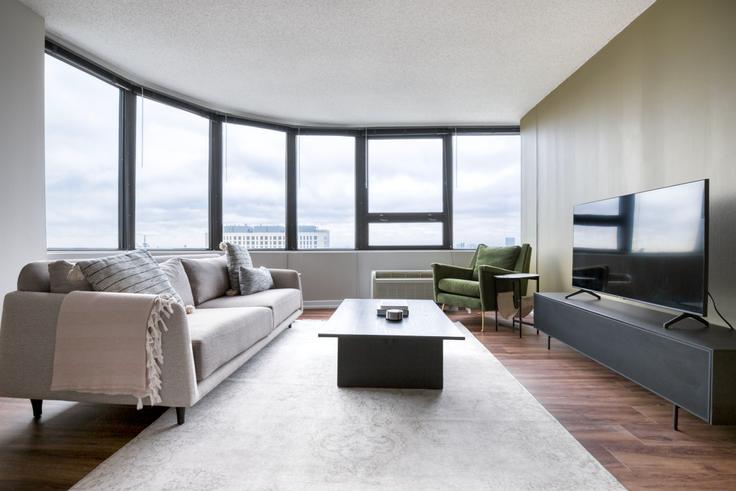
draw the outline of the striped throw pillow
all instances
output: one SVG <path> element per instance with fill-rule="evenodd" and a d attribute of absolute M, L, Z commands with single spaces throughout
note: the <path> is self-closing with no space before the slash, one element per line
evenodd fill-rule
<path fill-rule="evenodd" d="M 230 289 L 234 291 L 237 294 L 242 294 L 240 290 L 240 279 L 239 281 L 240 270 L 242 267 L 249 268 L 253 267 L 251 256 L 246 248 L 227 242 L 222 242 L 220 245 L 220 249 L 225 251 L 230 282 Z"/>
<path fill-rule="evenodd" d="M 183 300 L 173 287 L 166 274 L 147 250 L 136 250 L 122 254 L 89 260 L 78 261 L 75 266 L 69 274 L 70 279 L 78 278 L 80 272 L 91 285 L 95 291 L 165 295 L 169 296 L 184 307 Z"/>

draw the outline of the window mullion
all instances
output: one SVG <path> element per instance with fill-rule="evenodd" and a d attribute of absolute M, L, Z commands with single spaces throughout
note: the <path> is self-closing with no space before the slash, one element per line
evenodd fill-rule
<path fill-rule="evenodd" d="M 223 147 L 222 124 L 219 120 L 210 120 L 209 151 L 209 248 L 213 250 L 218 250 L 223 237 L 223 201 L 222 197 L 223 183 Z"/>
<path fill-rule="evenodd" d="M 297 170 L 296 166 L 297 162 L 297 141 L 297 133 L 293 130 L 288 130 L 286 137 L 286 228 L 286 250 L 298 250 L 297 201 Z"/>
<path fill-rule="evenodd" d="M 126 250 L 135 249 L 135 202 L 136 162 L 136 96 L 130 91 L 121 89 L 120 94 L 119 133 L 119 248 Z"/>
<path fill-rule="evenodd" d="M 356 135 L 355 142 L 356 146 L 355 165 L 355 224 L 356 228 L 355 235 L 355 248 L 358 250 L 363 250 L 368 248 L 368 213 L 367 198 L 368 194 L 367 173 L 367 150 L 368 140 L 364 133 Z"/>
<path fill-rule="evenodd" d="M 453 245 L 453 227 L 452 223 L 453 205 L 453 160 L 454 156 L 453 149 L 453 140 L 452 135 L 445 135 L 443 138 L 443 212 L 444 216 L 443 227 L 443 248 L 447 249 L 451 249 Z"/>

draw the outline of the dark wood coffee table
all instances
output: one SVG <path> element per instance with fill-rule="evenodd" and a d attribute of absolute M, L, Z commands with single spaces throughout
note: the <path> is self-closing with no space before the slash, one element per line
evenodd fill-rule
<path fill-rule="evenodd" d="M 416 388 L 433 389 L 443 389 L 443 340 L 465 340 L 464 335 L 447 317 L 432 300 L 408 300 L 409 316 L 400 321 L 393 322 L 377 316 L 376 310 L 382 301 L 373 299 L 345 299 L 318 333 L 318 337 L 337 337 L 338 343 L 337 386 L 342 387 Z"/>

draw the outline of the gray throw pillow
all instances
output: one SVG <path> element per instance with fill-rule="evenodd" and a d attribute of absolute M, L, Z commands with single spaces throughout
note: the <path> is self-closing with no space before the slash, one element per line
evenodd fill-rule
<path fill-rule="evenodd" d="M 253 267 L 252 259 L 248 251 L 245 247 L 240 246 L 227 242 L 222 242 L 220 245 L 220 249 L 225 251 L 230 282 L 230 289 L 234 290 L 241 295 L 240 288 L 239 272 L 241 267 L 249 268 Z"/>
<path fill-rule="evenodd" d="M 159 264 L 161 268 L 166 274 L 173 287 L 182 299 L 186 306 L 195 305 L 191 286 L 185 270 L 182 263 L 181 259 L 177 258 L 171 258 Z"/>
<path fill-rule="evenodd" d="M 248 295 L 267 290 L 273 287 L 274 283 L 270 272 L 266 267 L 255 268 L 241 267 L 239 273 L 239 284 L 241 295 Z"/>
<path fill-rule="evenodd" d="M 225 257 L 195 259 L 191 258 L 186 258 L 180 259 L 183 265 L 189 280 L 195 304 L 193 305 L 198 305 L 211 299 L 217 298 L 225 295 L 230 283 Z"/>
<path fill-rule="evenodd" d="M 73 291 L 91 291 L 92 287 L 86 279 L 73 280 L 68 277 L 70 272 L 73 268 L 74 264 L 68 261 L 62 260 L 50 262 L 48 265 L 50 290 L 51 293 L 69 293 Z"/>
<path fill-rule="evenodd" d="M 165 295 L 172 297 L 176 302 L 184 306 L 183 300 L 172 286 L 165 273 L 147 250 L 136 250 L 127 253 L 77 262 L 75 266 L 70 273 L 70 279 L 78 279 L 78 273 L 82 274 L 95 291 Z"/>

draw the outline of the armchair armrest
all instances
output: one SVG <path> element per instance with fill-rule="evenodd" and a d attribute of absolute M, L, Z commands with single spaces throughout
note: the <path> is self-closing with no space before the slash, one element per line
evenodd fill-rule
<path fill-rule="evenodd" d="M 496 310 L 497 306 L 497 296 L 499 292 L 513 291 L 513 284 L 509 281 L 496 281 L 495 276 L 515 273 L 515 271 L 489 265 L 479 265 L 479 281 L 481 301 L 484 310 Z"/>
<path fill-rule="evenodd" d="M 437 296 L 439 292 L 439 288 L 438 285 L 440 280 L 447 278 L 454 278 L 470 280 L 472 279 L 473 268 L 464 267 L 439 263 L 432 263 L 431 267 L 433 274 L 433 286 L 434 300 L 437 301 Z"/>

